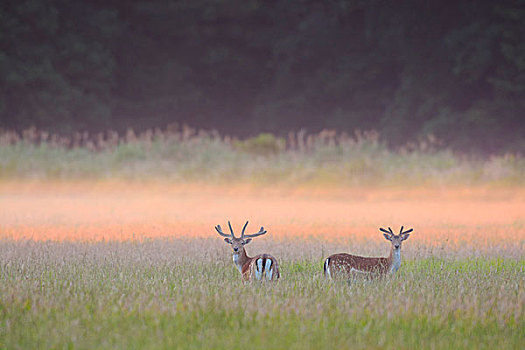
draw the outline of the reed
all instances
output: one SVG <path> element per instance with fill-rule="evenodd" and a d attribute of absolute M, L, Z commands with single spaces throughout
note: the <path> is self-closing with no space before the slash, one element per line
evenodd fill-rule
<path fill-rule="evenodd" d="M 42 179 L 46 180 L 67 179 L 126 179 L 130 180 L 161 179 L 182 182 L 270 184 L 298 185 L 296 184 L 349 186 L 378 185 L 394 186 L 401 185 L 522 185 L 525 180 L 525 160 L 521 155 L 507 154 L 488 156 L 461 155 L 453 152 L 432 136 L 427 136 L 396 149 L 388 148 L 376 131 L 356 131 L 353 135 L 326 130 L 311 135 L 303 130 L 289 133 L 284 139 L 267 133 L 241 140 L 213 131 L 199 130 L 184 126 L 172 125 L 163 130 L 157 129 L 136 133 L 130 130 L 123 134 L 112 131 L 96 134 L 76 133 L 71 136 L 61 136 L 32 128 L 19 133 L 8 131 L 0 132 L 0 179 Z"/>

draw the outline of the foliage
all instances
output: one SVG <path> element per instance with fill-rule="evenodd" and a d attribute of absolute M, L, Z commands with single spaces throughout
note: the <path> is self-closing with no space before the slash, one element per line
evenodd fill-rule
<path fill-rule="evenodd" d="M 0 127 L 20 129 L 33 125 L 55 132 L 98 131 L 114 128 L 121 132 L 130 127 L 140 130 L 163 126 L 175 121 L 238 135 L 272 132 L 282 136 L 303 126 L 314 133 L 327 127 L 349 132 L 355 129 L 379 129 L 389 143 L 398 146 L 419 135 L 435 134 L 456 150 L 476 150 L 484 152 L 524 151 L 525 69 L 525 6 L 524 0 L 423 2 L 414 0 L 364 1 L 342 0 L 310 1 L 224 0 L 120 1 L 8 0 L 0 4 Z"/>
<path fill-rule="evenodd" d="M 261 155 L 265 156 L 274 155 L 284 150 L 285 144 L 284 139 L 280 138 L 276 138 L 273 134 L 267 133 L 263 133 L 255 137 L 247 139 L 243 141 L 237 141 L 234 143 L 235 147 L 243 151 L 257 155 Z"/>

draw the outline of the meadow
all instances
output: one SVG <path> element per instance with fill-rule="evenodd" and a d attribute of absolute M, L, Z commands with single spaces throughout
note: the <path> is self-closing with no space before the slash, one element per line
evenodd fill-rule
<path fill-rule="evenodd" d="M 478 159 L 459 156 L 442 149 L 418 145 L 391 152 L 374 137 L 317 136 L 303 143 L 264 137 L 254 140 L 228 140 L 222 137 L 172 132 L 180 140 L 127 135 L 129 141 L 102 145 L 89 138 L 65 141 L 33 131 L 17 138 L 4 132 L 0 147 L 0 349 L 59 348 L 138 348 L 216 349 L 255 348 L 298 349 L 339 348 L 521 349 L 525 344 L 525 189 L 523 185 L 523 159 L 515 155 Z M 325 280 L 321 266 L 329 254 L 347 252 L 368 256 L 386 256 L 390 247 L 377 228 L 389 226 L 398 231 L 401 225 L 415 229 L 403 246 L 401 267 L 398 275 L 354 282 Z M 243 283 L 231 260 L 230 248 L 212 228 L 218 224 L 225 226 L 229 219 L 237 230 L 249 219 L 248 232 L 263 226 L 269 231 L 245 247 L 251 256 L 264 251 L 278 257 L 282 278 L 278 283 Z M 258 176 L 257 169 L 265 169 L 265 176 Z"/>
<path fill-rule="evenodd" d="M 2 184 L 0 223 L 1 309 L 0 348 L 242 348 L 344 348 L 521 348 L 525 342 L 525 268 L 524 191 L 497 190 L 411 191 L 377 190 L 311 193 L 225 187 L 209 188 L 127 184 L 24 184 L 18 182 Z M 389 246 L 376 228 L 389 225 L 396 229 L 402 224 L 416 229 L 403 248 L 403 262 L 398 276 L 353 283 L 325 280 L 322 271 L 323 258 L 332 253 L 346 251 L 370 256 L 387 254 Z M 248 217 L 254 230 L 263 224 L 269 232 L 246 247 L 249 255 L 265 251 L 279 258 L 283 278 L 276 284 L 243 284 L 231 260 L 230 249 L 212 229 L 230 219 L 237 230 Z"/>
<path fill-rule="evenodd" d="M 390 149 L 377 131 L 360 131 L 350 134 L 327 130 L 316 133 L 308 133 L 304 130 L 289 133 L 284 137 L 262 134 L 244 139 L 237 139 L 211 130 L 200 130 L 174 125 L 164 130 L 157 129 L 136 133 L 130 130 L 122 134 L 112 131 L 97 134 L 77 133 L 71 136 L 62 136 L 32 129 L 20 133 L 0 130 L 0 179 L 24 179 L 29 181 L 100 180 L 148 181 L 160 180 L 178 183 L 225 184 L 275 185 L 280 184 L 287 187 L 300 185 L 325 187 L 388 186 L 478 186 L 487 185 L 506 186 L 525 185 L 525 159 L 521 154 L 507 153 L 492 155 L 460 154 L 452 151 L 431 135 L 407 141 L 406 145 L 397 149 Z"/>

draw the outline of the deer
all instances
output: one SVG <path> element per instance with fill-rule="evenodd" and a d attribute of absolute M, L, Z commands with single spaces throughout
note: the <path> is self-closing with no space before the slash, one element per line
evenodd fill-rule
<path fill-rule="evenodd" d="M 379 229 L 387 240 L 391 242 L 391 247 L 389 257 L 365 257 L 342 253 L 332 255 L 327 258 L 324 263 L 324 276 L 331 278 L 335 278 L 341 275 L 348 277 L 355 277 L 359 275 L 371 276 L 374 275 L 385 275 L 389 273 L 394 274 L 398 271 L 401 263 L 401 248 L 402 242 L 409 238 L 412 229 L 403 232 L 403 225 L 398 235 L 395 235 L 389 226 L 388 231 L 383 228 Z"/>
<path fill-rule="evenodd" d="M 245 230 L 248 224 L 247 220 L 239 238 L 235 237 L 230 221 L 228 221 L 230 231 L 230 235 L 223 232 L 219 224 L 215 228 L 219 235 L 225 237 L 224 241 L 232 246 L 232 257 L 235 265 L 241 274 L 243 282 L 247 282 L 253 280 L 260 280 L 275 281 L 280 278 L 280 274 L 277 260 L 272 255 L 266 254 L 260 254 L 250 258 L 247 254 L 244 246 L 252 241 L 252 238 L 266 234 L 267 232 L 262 226 L 258 232 L 253 234 L 245 234 Z"/>

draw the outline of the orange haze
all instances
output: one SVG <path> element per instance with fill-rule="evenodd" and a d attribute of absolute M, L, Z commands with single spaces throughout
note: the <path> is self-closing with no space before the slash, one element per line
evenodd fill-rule
<path fill-rule="evenodd" d="M 381 239 L 377 227 L 390 226 L 397 231 L 401 225 L 415 228 L 414 237 L 426 244 L 433 244 L 434 239 L 471 242 L 482 237 L 484 244 L 501 240 L 523 245 L 525 240 L 525 191 L 521 189 L 414 189 L 409 191 L 400 189 L 335 189 L 321 190 L 305 188 L 292 190 L 283 188 L 262 189 L 233 186 L 214 187 L 193 185 L 186 186 L 114 183 L 96 184 L 29 184 L 5 183 L 0 186 L 0 238 L 43 240 L 68 240 L 81 241 L 141 239 L 160 237 L 215 237 L 214 225 L 219 224 L 226 230 L 228 218 L 237 230 L 249 218 L 248 232 L 257 231 L 263 224 L 274 239 L 297 237 L 314 237 L 322 239 L 336 239 L 344 237 Z"/>

